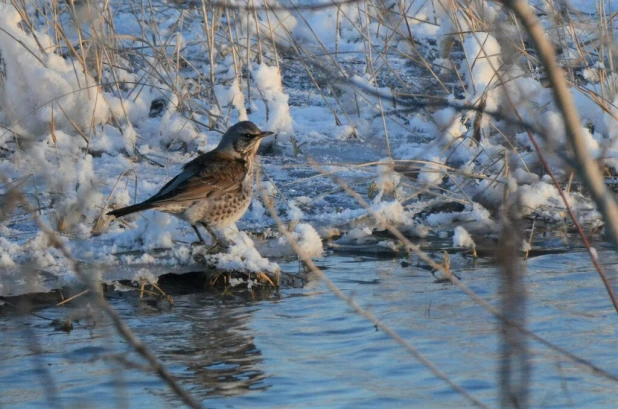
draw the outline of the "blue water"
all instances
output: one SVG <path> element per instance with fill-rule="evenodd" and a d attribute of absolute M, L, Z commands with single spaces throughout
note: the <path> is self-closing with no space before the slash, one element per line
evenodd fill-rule
<path fill-rule="evenodd" d="M 133 295 L 111 299 L 111 303 L 191 393 L 210 408 L 244 407 L 259 408 L 429 407 L 450 408 L 472 407 L 471 403 L 438 378 L 399 345 L 354 312 L 311 275 L 304 274 L 305 282 L 301 288 L 285 287 L 261 300 L 239 295 L 224 297 L 212 291 L 174 296 L 174 306 L 143 304 Z M 184 406 L 159 379 L 139 368 L 145 363 L 119 338 L 104 317 L 95 313 L 95 319 L 83 319 L 70 334 L 54 330 L 44 318 L 30 317 L 0 317 L 0 406 L 4 408 L 65 407 L 115 408 L 164 408 Z M 414 265 L 401 267 L 401 260 L 330 256 L 318 262 L 328 276 L 343 290 L 397 332 L 472 396 L 491 407 L 500 406 L 499 373 L 501 339 L 498 321 L 453 285 L 436 283 L 430 272 Z M 528 329 L 618 376 L 618 314 L 612 309 L 601 283 L 583 252 L 531 258 L 526 275 Z M 530 402 L 532 407 L 564 408 L 613 408 L 618 397 L 618 383 L 602 377 L 530 340 Z M 485 264 L 474 268 L 472 261 L 455 257 L 452 264 L 464 283 L 496 307 L 500 305 L 500 273 L 496 266 Z M 40 310 L 47 319 L 85 313 L 87 306 Z M 615 254 L 600 252 L 613 286 L 618 287 Z M 297 263 L 284 264 L 286 271 L 297 272 Z"/>

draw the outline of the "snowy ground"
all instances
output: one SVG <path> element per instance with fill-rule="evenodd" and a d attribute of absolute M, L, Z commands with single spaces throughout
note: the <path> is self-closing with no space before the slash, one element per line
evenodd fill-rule
<path fill-rule="evenodd" d="M 68 263 L 37 228 L 23 206 L 15 206 L 11 192 L 19 188 L 42 218 L 67 241 L 74 256 L 90 265 L 105 265 L 104 280 L 134 264 L 127 278 L 152 274 L 148 266 L 192 266 L 202 249 L 190 245 L 196 239 L 190 226 L 168 215 L 151 211 L 111 223 L 105 214 L 109 209 L 128 205 L 151 196 L 190 159 L 217 146 L 222 131 L 238 120 L 249 119 L 278 137 L 261 155 L 261 187 L 310 257 L 323 255 L 322 239 L 344 234 L 339 243 L 363 243 L 382 227 L 330 176 L 335 175 L 360 193 L 382 217 L 412 237 L 453 235 L 453 246 L 474 246 L 474 238 L 496 234 L 496 215 L 506 195 L 521 200 L 522 215 L 563 224 L 564 208 L 556 189 L 540 165 L 526 133 L 509 122 L 447 107 L 406 109 L 405 102 L 426 101 L 438 96 L 452 104 L 482 105 L 513 119 L 513 107 L 553 139 L 541 139 L 547 157 L 566 188 L 570 174 L 564 160 L 568 155 L 561 118 L 539 71 L 530 69 L 530 60 L 520 57 L 504 37 L 514 34 L 496 5 L 486 4 L 480 11 L 485 27 L 460 11 L 447 12 L 430 1 L 406 5 L 407 24 L 393 3 L 392 14 L 352 3 L 333 9 L 258 12 L 257 26 L 252 13 L 208 9 L 206 25 L 201 5 L 153 2 L 150 9 L 132 2 L 114 2 L 91 18 L 78 9 L 82 24 L 78 32 L 66 4 L 55 14 L 50 2 L 27 3 L 27 20 L 12 5 L 0 3 L 0 216 L 0 294 L 31 292 L 44 287 L 45 276 L 60 277 L 60 283 L 73 279 Z M 579 18 L 566 27 L 548 16 L 543 22 L 553 40 L 562 45 L 561 63 L 573 65 L 573 95 L 581 112 L 590 150 L 611 173 L 618 157 L 618 76 L 605 68 L 606 61 L 595 53 L 597 42 L 584 46 L 576 42 L 595 37 L 600 29 L 591 18 L 573 12 Z M 256 194 L 250 209 L 235 229 L 222 232 L 232 243 L 228 251 L 207 259 L 221 269 L 278 272 L 277 258 L 295 255 L 266 209 L 260 194 Z M 572 188 L 567 196 L 581 221 L 590 227 L 600 223 L 599 215 L 584 194 Z M 595 1 L 572 3 L 580 10 L 594 10 Z M 76 46 L 84 38 L 91 40 L 89 48 Z M 539 10 L 554 10 L 539 0 Z M 499 26 L 505 29 L 499 36 L 491 30 Z M 451 33 L 457 33 L 449 51 Z"/>

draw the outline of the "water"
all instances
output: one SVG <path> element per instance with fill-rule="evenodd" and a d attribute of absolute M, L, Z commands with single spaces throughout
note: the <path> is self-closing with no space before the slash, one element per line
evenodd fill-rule
<path fill-rule="evenodd" d="M 260 301 L 244 296 L 223 297 L 213 291 L 174 295 L 175 305 L 142 303 L 134 294 L 110 300 L 133 330 L 146 342 L 189 391 L 207 407 L 298 408 L 386 407 L 451 408 L 470 407 L 470 403 L 435 376 L 399 345 L 349 308 L 314 277 L 305 274 L 305 284 L 301 288 L 286 287 Z M 55 331 L 45 319 L 29 316 L 0 318 L 1 345 L 0 354 L 0 406 L 8 408 L 53 407 L 132 408 L 163 408 L 184 406 L 158 378 L 138 368 L 145 363 L 120 339 L 102 317 L 95 313 L 96 326 L 86 319 L 70 333 Z M 453 285 L 436 283 L 430 272 L 412 265 L 403 267 L 400 260 L 329 256 L 318 263 L 345 294 L 354 294 L 355 299 L 398 333 L 474 397 L 490 407 L 499 407 L 500 332 L 497 321 Z M 526 275 L 528 327 L 536 333 L 618 376 L 617 314 L 611 307 L 601 283 L 583 252 L 538 257 L 529 261 Z M 530 340 L 532 371 L 530 386 L 532 407 L 614 407 L 618 395 L 618 383 L 603 378 Z M 472 261 L 454 257 L 453 264 L 464 283 L 495 306 L 499 306 L 500 273 L 491 263 L 473 267 Z M 39 314 L 48 318 L 60 318 L 86 310 L 86 306 L 42 310 Z M 615 288 L 618 258 L 611 252 L 600 253 Z M 297 269 L 296 263 L 283 264 L 287 272 Z"/>

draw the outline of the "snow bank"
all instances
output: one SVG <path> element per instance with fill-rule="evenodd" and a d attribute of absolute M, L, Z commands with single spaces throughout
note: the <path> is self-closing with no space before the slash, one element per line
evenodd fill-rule
<path fill-rule="evenodd" d="M 278 272 L 275 256 L 296 256 L 290 245 L 276 233 L 267 208 L 271 205 L 287 223 L 306 257 L 320 257 L 324 251 L 318 230 L 358 243 L 374 240 L 373 232 L 384 228 L 328 175 L 318 177 L 305 158 L 310 157 L 364 196 L 383 221 L 416 236 L 453 236 L 453 246 L 474 245 L 470 235 L 493 234 L 500 228 L 494 219 L 507 193 L 520 199 L 523 215 L 560 220 L 564 205 L 539 163 L 527 133 L 513 123 L 515 110 L 552 137 L 539 139 L 548 161 L 563 183 L 570 179 L 562 158 L 567 153 L 562 119 L 536 69 L 511 45 L 516 31 L 497 5 L 472 3 L 474 19 L 451 2 L 423 0 L 402 8 L 400 4 L 344 4 L 336 8 L 308 11 L 264 11 L 227 13 L 212 26 L 214 46 L 207 41 L 199 9 L 166 7 L 166 12 L 155 16 L 122 3 L 114 4 L 115 46 L 107 48 L 114 62 L 105 59 L 101 72 L 79 62 L 44 17 L 31 15 L 32 29 L 11 5 L 0 4 L 0 176 L 0 199 L 13 187 L 23 191 L 44 220 L 60 233 L 77 258 L 86 262 L 147 267 L 127 277 L 148 278 L 148 269 L 157 264 L 190 265 L 199 254 L 223 269 Z M 147 212 L 109 223 L 104 214 L 111 207 L 125 206 L 146 199 L 180 171 L 183 164 L 216 146 L 225 127 L 245 118 L 279 135 L 281 152 L 273 150 L 261 158 L 268 198 L 255 197 L 239 228 L 263 233 L 255 243 L 245 232 L 230 238 L 229 252 L 206 256 L 190 246 L 195 237 L 191 227 L 166 214 Z M 586 145 L 610 177 L 618 168 L 618 98 L 615 91 L 618 76 L 605 68 L 602 61 L 595 61 L 576 71 L 579 86 L 571 91 L 582 114 Z M 0 223 L 0 270 L 18 274 L 24 264 L 67 276 L 68 266 L 19 207 Z M 567 198 L 582 222 L 600 224 L 601 217 L 585 194 L 572 191 Z M 434 93 L 452 105 L 428 109 L 410 108 L 405 103 Z M 466 103 L 502 114 L 507 121 L 462 108 Z M 559 37 L 549 18 L 541 21 L 555 41 Z M 66 32 L 73 47 L 79 43 L 74 27 Z M 443 211 L 423 211 L 437 202 L 447 204 Z M 574 56 L 567 43 L 563 58 Z M 404 162 L 411 172 L 396 172 Z M 576 32 L 585 33 L 585 26 L 577 23 Z M 86 44 L 99 33 L 87 33 Z M 416 64 L 421 56 L 428 65 Z"/>
<path fill-rule="evenodd" d="M 51 52 L 54 48 L 54 41 L 42 32 L 36 32 L 38 42 L 21 28 L 22 18 L 12 5 L 0 4 L 0 51 L 5 68 L 6 77 L 0 84 L 0 108 L 7 123 L 20 135 L 40 140 L 48 135 L 52 119 L 57 129 L 72 132 L 76 126 L 92 137 L 90 130 L 95 126 L 107 121 L 109 117 L 109 107 L 94 79 L 80 67 Z M 85 143 L 76 137 L 74 143 Z"/>

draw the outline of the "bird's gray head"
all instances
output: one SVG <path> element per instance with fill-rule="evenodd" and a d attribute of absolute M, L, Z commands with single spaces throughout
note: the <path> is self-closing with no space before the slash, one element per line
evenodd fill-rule
<path fill-rule="evenodd" d="M 242 121 L 229 128 L 227 132 L 223 135 L 222 139 L 217 148 L 217 150 L 232 154 L 232 155 L 242 157 L 253 156 L 258 150 L 261 140 L 265 137 L 274 133 L 261 131 L 252 121 Z"/>

